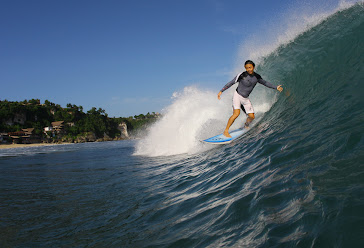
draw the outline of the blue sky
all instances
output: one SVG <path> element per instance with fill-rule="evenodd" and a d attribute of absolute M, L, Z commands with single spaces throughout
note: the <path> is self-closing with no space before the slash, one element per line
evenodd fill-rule
<path fill-rule="evenodd" d="M 64 0 L 60 1 L 40 0 L 7 0 L 0 0 L 0 7 L 0 100 L 19 101 L 26 99 L 38 98 L 43 102 L 47 99 L 64 107 L 69 103 L 83 106 L 85 111 L 95 107 L 101 107 L 111 116 L 127 116 L 157 112 L 170 103 L 172 94 L 190 85 L 197 85 L 202 88 L 218 92 L 225 83 L 232 78 L 237 61 L 239 48 L 246 38 L 266 32 L 267 26 L 277 24 L 293 5 L 295 1 L 275 0 L 258 0 L 254 1 L 236 0 L 227 1 L 217 0 L 164 0 L 96 1 Z"/>

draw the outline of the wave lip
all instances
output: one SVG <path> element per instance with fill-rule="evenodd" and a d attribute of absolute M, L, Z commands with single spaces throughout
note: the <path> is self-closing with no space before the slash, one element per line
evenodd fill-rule
<path fill-rule="evenodd" d="M 338 12 L 351 8 L 355 5 L 363 5 L 364 1 L 353 0 L 355 1 L 341 0 L 335 5 L 315 2 L 311 3 L 302 2 L 299 6 L 292 7 L 284 17 L 278 20 L 274 19 L 266 27 L 266 32 L 261 33 L 259 36 L 255 34 L 246 38 L 244 42 L 240 45 L 237 58 L 236 73 L 240 72 L 241 65 L 241 61 L 245 61 L 247 57 L 259 63 L 264 63 L 264 59 L 270 55 L 276 53 L 280 47 L 283 47 L 295 41 L 296 38 L 320 24 Z"/>

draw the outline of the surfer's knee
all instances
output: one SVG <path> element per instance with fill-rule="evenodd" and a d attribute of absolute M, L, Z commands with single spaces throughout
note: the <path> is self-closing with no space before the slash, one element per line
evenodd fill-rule
<path fill-rule="evenodd" d="M 255 117 L 254 113 L 249 113 L 248 116 L 252 121 L 253 119 L 254 121 Z"/>
<path fill-rule="evenodd" d="M 234 109 L 233 114 L 233 115 L 235 118 L 239 116 L 240 114 L 240 109 Z"/>

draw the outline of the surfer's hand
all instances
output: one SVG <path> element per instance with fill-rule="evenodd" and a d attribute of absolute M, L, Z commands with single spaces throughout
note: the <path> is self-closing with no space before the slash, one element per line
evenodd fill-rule
<path fill-rule="evenodd" d="M 278 85 L 280 86 L 277 86 L 277 90 L 280 92 L 284 91 L 283 90 L 282 86 L 281 88 L 282 85 Z"/>
<path fill-rule="evenodd" d="M 222 91 L 221 93 L 221 90 L 218 94 L 218 98 L 220 101 L 221 97 Z"/>

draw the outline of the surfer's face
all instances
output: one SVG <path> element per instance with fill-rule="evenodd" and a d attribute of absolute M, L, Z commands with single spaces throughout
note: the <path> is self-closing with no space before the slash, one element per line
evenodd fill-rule
<path fill-rule="evenodd" d="M 245 67 L 246 71 L 250 74 L 252 74 L 254 70 L 254 68 L 252 64 L 249 64 L 245 65 Z"/>

